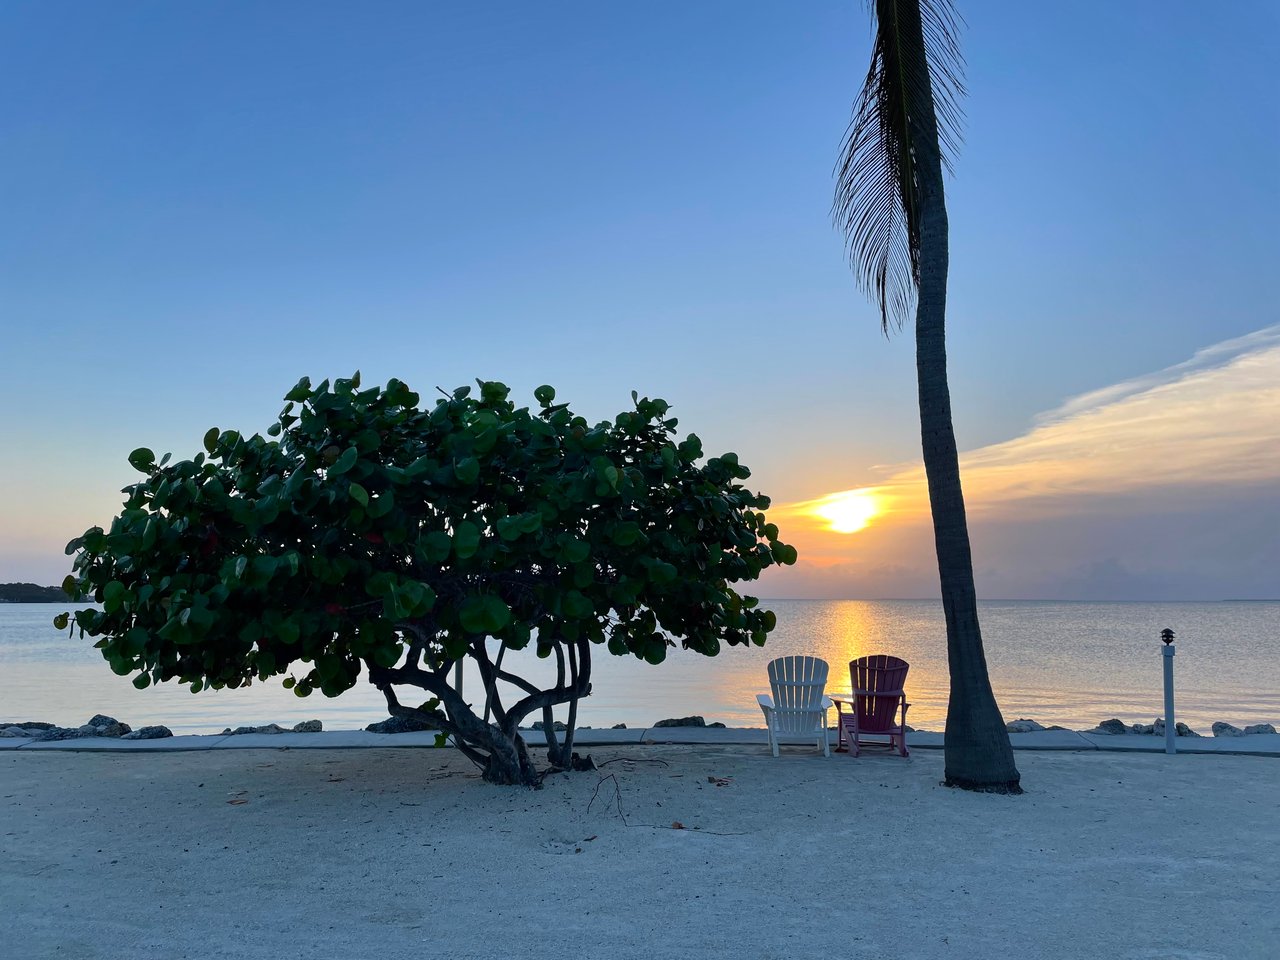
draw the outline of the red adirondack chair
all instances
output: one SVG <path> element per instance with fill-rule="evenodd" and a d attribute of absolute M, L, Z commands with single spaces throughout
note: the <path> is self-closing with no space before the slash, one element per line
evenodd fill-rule
<path fill-rule="evenodd" d="M 871 655 L 851 661 L 849 665 L 853 697 L 848 712 L 837 698 L 840 740 L 847 742 L 850 755 L 857 758 L 862 746 L 887 746 L 905 757 L 909 755 L 906 740 L 906 713 L 909 706 L 904 690 L 909 664 L 900 658 L 886 655 Z M 862 740 L 868 735 L 888 736 L 888 743 Z"/>

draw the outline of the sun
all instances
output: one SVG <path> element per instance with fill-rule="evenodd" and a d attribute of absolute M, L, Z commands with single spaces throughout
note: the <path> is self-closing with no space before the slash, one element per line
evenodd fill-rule
<path fill-rule="evenodd" d="M 839 533 L 849 534 L 864 529 L 877 514 L 881 512 L 876 495 L 869 489 L 857 489 L 834 494 L 816 501 L 811 510 L 812 514 L 828 522 L 830 530 Z"/>

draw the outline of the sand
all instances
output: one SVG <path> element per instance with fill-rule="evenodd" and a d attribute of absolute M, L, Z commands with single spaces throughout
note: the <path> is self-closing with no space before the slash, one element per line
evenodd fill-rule
<path fill-rule="evenodd" d="M 644 746 L 595 749 L 600 772 L 551 776 L 542 791 L 492 787 L 451 750 L 236 750 L 194 753 L 104 754 L 17 751 L 0 755 L 0 949 L 6 960 L 33 958 L 665 958 L 1272 958 L 1280 956 L 1280 762 L 1266 757 L 1019 753 L 1027 794 L 1016 799 L 943 789 L 941 753 L 828 759 L 790 747 L 776 760 L 760 747 Z"/>

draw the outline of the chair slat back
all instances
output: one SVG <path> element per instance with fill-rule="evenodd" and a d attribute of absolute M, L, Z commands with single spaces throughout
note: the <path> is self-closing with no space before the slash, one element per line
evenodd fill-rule
<path fill-rule="evenodd" d="M 854 691 L 870 691 L 866 696 L 859 695 L 856 699 L 859 730 L 868 733 L 883 732 L 897 725 L 897 714 L 909 667 L 907 662 L 897 657 L 886 655 L 871 655 L 851 661 L 849 665 L 851 685 Z"/>
<path fill-rule="evenodd" d="M 821 704 L 829 670 L 828 664 L 821 659 L 806 656 L 776 658 L 768 664 L 768 673 L 779 732 L 788 733 L 801 733 L 820 730 L 822 725 L 822 709 Z"/>

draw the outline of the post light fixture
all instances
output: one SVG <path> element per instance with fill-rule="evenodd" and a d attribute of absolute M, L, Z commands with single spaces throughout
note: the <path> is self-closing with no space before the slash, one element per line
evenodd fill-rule
<path fill-rule="evenodd" d="M 1174 712 L 1174 689 L 1173 658 L 1175 654 L 1173 643 L 1175 636 L 1173 629 L 1166 628 L 1161 631 L 1160 638 L 1165 645 L 1162 649 L 1164 684 L 1166 754 L 1176 754 L 1176 728 Z"/>

